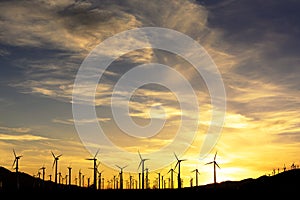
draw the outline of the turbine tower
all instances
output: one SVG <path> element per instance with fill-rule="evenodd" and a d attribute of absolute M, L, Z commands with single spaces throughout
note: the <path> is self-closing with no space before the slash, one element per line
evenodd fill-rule
<path fill-rule="evenodd" d="M 214 158 L 214 160 L 210 162 L 206 163 L 206 165 L 209 164 L 213 164 L 214 168 L 214 184 L 218 183 L 216 181 L 216 165 L 219 169 L 220 168 L 217 162 L 216 161 L 216 157 L 217 153 L 216 151 Z"/>
<path fill-rule="evenodd" d="M 182 187 L 180 173 L 180 166 L 181 162 L 187 160 L 185 159 L 178 159 L 177 155 L 174 153 L 175 159 L 176 157 L 177 162 L 174 168 L 175 170 L 178 165 L 178 188 L 180 189 Z"/>
<path fill-rule="evenodd" d="M 138 168 L 139 170 L 140 166 L 142 167 L 141 172 L 142 170 L 142 179 L 141 177 L 142 181 L 142 189 L 144 189 L 144 185 L 145 187 L 144 182 L 144 169 L 145 171 L 144 167 L 144 163 L 147 159 L 148 160 L 150 159 L 142 158 L 142 157 L 139 151 L 138 152 L 139 156 L 141 161 L 140 162 Z"/>
<path fill-rule="evenodd" d="M 67 167 L 68 169 L 69 176 L 68 174 L 69 180 L 69 185 L 71 185 L 71 173 L 72 167 L 70 166 Z"/>
<path fill-rule="evenodd" d="M 120 174 L 119 172 L 120 178 L 120 189 L 123 189 L 123 169 L 127 167 L 128 165 L 121 167 L 117 165 L 116 165 L 120 170 Z"/>
<path fill-rule="evenodd" d="M 93 174 L 94 183 L 93 188 L 96 189 L 97 189 L 97 159 L 96 157 L 99 151 L 99 149 L 98 149 L 93 158 L 88 158 L 85 160 L 93 160 L 93 170 L 94 176 Z"/>
<path fill-rule="evenodd" d="M 196 186 L 198 186 L 198 175 L 201 173 L 197 170 L 199 169 L 196 169 L 190 172 L 195 172 Z"/>
<path fill-rule="evenodd" d="M 160 189 L 160 183 L 161 173 L 159 172 L 157 172 L 158 176 L 158 181 L 157 186 L 158 184 L 158 189 Z"/>
<path fill-rule="evenodd" d="M 81 183 L 82 175 L 81 169 L 79 169 L 78 180 L 79 178 L 79 187 L 81 187 Z"/>
<path fill-rule="evenodd" d="M 57 156 L 55 156 L 55 155 L 51 150 L 52 157 L 53 155 L 54 161 L 52 166 L 52 170 L 55 165 L 55 184 L 57 184 L 57 177 L 58 173 L 57 175 L 58 162 L 60 156 L 61 158 L 62 154 L 61 154 Z"/>

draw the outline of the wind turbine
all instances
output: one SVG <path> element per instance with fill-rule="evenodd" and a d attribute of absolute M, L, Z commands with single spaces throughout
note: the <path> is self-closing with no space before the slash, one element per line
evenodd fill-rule
<path fill-rule="evenodd" d="M 78 180 L 79 178 L 79 187 L 81 187 L 81 183 L 82 175 L 81 169 L 79 169 Z"/>
<path fill-rule="evenodd" d="M 172 167 L 168 172 L 168 173 L 172 173 L 170 175 L 170 180 L 171 184 L 170 182 L 170 188 L 173 189 L 174 187 L 173 175 L 175 171 L 174 170 Z"/>
<path fill-rule="evenodd" d="M 52 181 L 52 175 L 51 174 L 47 175 L 49 176 L 49 180 Z"/>
<path fill-rule="evenodd" d="M 141 161 L 140 162 L 138 168 L 139 170 L 140 166 L 142 166 L 142 170 L 141 168 L 142 174 L 142 189 L 144 189 L 144 163 L 147 159 L 148 160 L 150 159 L 142 158 L 142 157 L 139 151 L 138 152 L 139 156 Z"/>
<path fill-rule="evenodd" d="M 98 149 L 93 158 L 88 158 L 85 160 L 92 160 L 93 162 L 93 168 L 94 172 L 93 170 L 94 174 L 93 176 L 94 180 L 94 184 L 93 187 L 95 190 L 97 187 L 97 159 L 96 157 L 99 151 L 99 149 Z"/>
<path fill-rule="evenodd" d="M 69 180 L 69 185 L 71 185 L 71 173 L 72 167 L 70 166 L 67 167 L 68 169 L 69 176 L 68 174 Z"/>
<path fill-rule="evenodd" d="M 17 183 L 16 183 L 17 185 L 17 189 L 19 189 L 19 159 L 24 156 L 21 155 L 17 156 L 14 149 L 13 148 L 14 157 L 15 157 L 14 161 L 12 165 L 13 168 L 15 164 L 16 175 L 16 179 Z"/>
<path fill-rule="evenodd" d="M 61 154 L 57 156 L 55 156 L 55 155 L 51 150 L 51 153 L 54 159 L 53 165 L 52 166 L 52 170 L 55 165 L 55 184 L 57 184 L 57 174 L 58 176 L 57 172 L 58 162 L 60 156 L 61 158 L 62 154 Z"/>
<path fill-rule="evenodd" d="M 158 181 L 157 186 L 158 184 L 158 189 L 160 189 L 160 183 L 161 173 L 160 172 L 156 172 L 158 175 Z"/>
<path fill-rule="evenodd" d="M 45 181 L 45 171 L 46 167 L 44 165 L 39 169 L 42 170 L 42 180 Z"/>
<path fill-rule="evenodd" d="M 175 170 L 178 165 L 178 187 L 180 190 L 181 186 L 181 179 L 180 174 L 181 176 L 180 171 L 180 165 L 182 161 L 186 161 L 186 159 L 178 159 L 177 155 L 174 153 L 175 159 L 176 157 L 177 162 L 174 168 Z"/>
<path fill-rule="evenodd" d="M 14 161 L 12 165 L 13 168 L 15 164 L 16 165 L 15 168 L 17 174 L 19 170 L 19 159 L 24 156 L 21 155 L 19 156 L 16 155 L 14 148 L 13 150 L 14 156 L 15 157 Z"/>
<path fill-rule="evenodd" d="M 120 170 L 120 174 L 119 172 L 120 178 L 120 189 L 123 189 L 123 169 L 128 166 L 128 165 L 121 167 L 117 165 L 116 165 Z"/>
<path fill-rule="evenodd" d="M 149 177 L 148 179 L 149 175 L 149 169 L 147 168 L 145 169 L 146 173 L 146 189 L 149 189 Z"/>
<path fill-rule="evenodd" d="M 196 186 L 198 186 L 198 175 L 201 173 L 197 170 L 199 169 L 196 169 L 190 172 L 195 172 Z"/>
<path fill-rule="evenodd" d="M 103 169 L 100 173 L 97 169 L 98 175 L 99 173 L 98 178 L 98 189 L 102 189 L 102 185 L 101 181 L 103 180 L 101 180 L 102 172 L 104 171 Z"/>
<path fill-rule="evenodd" d="M 220 168 L 217 162 L 216 161 L 215 162 L 217 153 L 216 151 L 214 158 L 214 160 L 210 162 L 206 163 L 206 165 L 209 164 L 213 164 L 214 166 L 214 184 L 216 184 L 216 165 L 219 169 Z"/>

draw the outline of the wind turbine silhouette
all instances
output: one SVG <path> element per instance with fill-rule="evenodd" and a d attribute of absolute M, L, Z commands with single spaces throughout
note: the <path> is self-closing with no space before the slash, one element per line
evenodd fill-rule
<path fill-rule="evenodd" d="M 181 186 L 181 179 L 180 174 L 181 176 L 180 171 L 180 165 L 182 161 L 186 161 L 186 159 L 178 159 L 177 155 L 174 153 L 175 159 L 176 157 L 177 162 L 174 168 L 175 170 L 178 165 L 178 187 L 180 190 Z"/>
<path fill-rule="evenodd" d="M 45 181 L 45 171 L 46 167 L 44 165 L 39 169 L 42 170 L 42 180 Z"/>
<path fill-rule="evenodd" d="M 158 181 L 157 186 L 158 184 L 158 189 L 160 189 L 160 184 L 161 186 L 160 182 L 161 174 L 160 172 L 156 172 L 158 175 Z"/>
<path fill-rule="evenodd" d="M 54 159 L 53 165 L 52 166 L 52 170 L 55 165 L 55 184 L 57 184 L 57 174 L 58 176 L 57 172 L 58 162 L 60 156 L 61 158 L 62 154 L 61 154 L 57 156 L 55 156 L 55 155 L 51 150 L 51 153 Z"/>
<path fill-rule="evenodd" d="M 21 155 L 17 156 L 14 149 L 13 148 L 14 157 L 15 157 L 14 161 L 12 165 L 13 168 L 15 164 L 16 175 L 17 187 L 18 190 L 20 188 L 19 179 L 19 159 L 24 156 Z"/>
<path fill-rule="evenodd" d="M 85 160 L 93 160 L 93 168 L 94 172 L 93 170 L 94 176 L 93 174 L 94 178 L 93 176 L 94 180 L 94 183 L 93 188 L 96 189 L 97 187 L 97 159 L 96 157 L 99 151 L 99 149 L 98 149 L 93 158 L 88 158 Z"/>
<path fill-rule="evenodd" d="M 71 175 L 72 167 L 70 165 L 66 168 L 68 168 L 68 173 L 69 175 L 68 174 L 69 180 L 69 185 L 71 185 Z"/>
<path fill-rule="evenodd" d="M 214 158 L 214 160 L 205 164 L 205 165 L 209 164 L 213 164 L 214 168 L 214 184 L 216 184 L 216 165 L 219 169 L 220 168 L 217 162 L 216 161 L 216 157 L 217 153 L 216 151 Z"/>
<path fill-rule="evenodd" d="M 142 158 L 142 157 L 139 151 L 138 152 L 139 156 L 141 161 L 140 162 L 138 168 L 139 170 L 140 166 L 142 166 L 142 170 L 141 168 L 142 174 L 142 189 L 144 189 L 144 163 L 146 160 L 150 160 L 146 158 Z"/>
<path fill-rule="evenodd" d="M 199 169 L 196 169 L 190 172 L 195 172 L 196 186 L 198 186 L 198 175 L 201 173 L 197 170 Z"/>
<path fill-rule="evenodd" d="M 79 178 L 79 187 L 81 187 L 81 183 L 82 175 L 81 169 L 79 169 L 78 180 Z"/>
<path fill-rule="evenodd" d="M 21 155 L 19 156 L 16 155 L 14 148 L 13 150 L 14 156 L 15 157 L 14 161 L 12 165 L 13 168 L 15 164 L 15 168 L 17 174 L 19 171 L 19 159 L 24 156 Z"/>
<path fill-rule="evenodd" d="M 105 170 L 100 171 L 100 173 L 97 169 L 98 175 L 99 173 L 98 178 L 98 189 L 102 189 L 102 181 L 101 183 L 102 179 L 101 181 L 102 172 Z"/>
<path fill-rule="evenodd" d="M 170 180 L 171 184 L 170 182 L 170 188 L 173 189 L 174 187 L 173 175 L 175 171 L 174 170 L 172 167 L 168 172 L 168 173 L 172 173 L 170 175 Z"/>
<path fill-rule="evenodd" d="M 128 165 L 121 167 L 117 165 L 116 165 L 120 170 L 120 174 L 119 172 L 120 178 L 120 189 L 123 189 L 123 169 L 127 167 Z"/>

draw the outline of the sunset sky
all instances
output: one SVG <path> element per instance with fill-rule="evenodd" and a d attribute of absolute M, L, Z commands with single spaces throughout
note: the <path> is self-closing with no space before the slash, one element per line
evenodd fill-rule
<path fill-rule="evenodd" d="M 53 160 L 51 153 L 62 154 L 59 161 L 59 170 L 64 176 L 68 171 L 67 166 L 72 166 L 74 178 L 78 176 L 79 169 L 92 180 L 92 161 L 84 160 L 93 156 L 99 147 L 98 159 L 101 163 L 99 169 L 107 181 L 119 173 L 119 168 L 109 164 L 113 162 L 120 166 L 129 165 L 124 170 L 124 179 L 128 180 L 131 174 L 137 179 L 139 160 L 138 150 L 146 158 L 145 167 L 149 168 L 151 186 L 160 172 L 167 180 L 169 169 L 177 163 L 173 152 L 178 153 L 179 159 L 188 159 L 181 163 L 181 175 L 184 187 L 190 185 L 190 178 L 195 178 L 194 169 L 199 168 L 199 184 L 213 183 L 213 166 L 204 164 L 211 161 L 217 151 L 216 159 L 220 167 L 217 171 L 217 182 L 257 177 L 271 173 L 273 169 L 290 168 L 292 163 L 300 165 L 300 12 L 300 2 L 296 0 L 201 0 L 197 1 L 181 0 L 81 0 L 41 0 L 25 1 L 5 0 L 0 2 L 0 93 L 0 165 L 13 171 L 12 165 L 14 160 L 13 149 L 22 156 L 19 165 L 21 171 L 35 176 L 42 166 L 46 166 L 46 175 L 53 174 L 52 166 Z M 226 112 L 219 138 L 207 155 L 200 157 L 201 146 L 208 132 L 208 127 L 213 126 L 211 98 L 206 83 L 201 75 L 183 58 L 165 51 L 149 48 L 131 52 L 120 57 L 111 64 L 98 84 L 95 97 L 95 107 L 97 114 L 97 121 L 113 144 L 136 156 L 136 159 L 129 159 L 110 153 L 110 147 L 97 145 L 97 140 L 90 144 L 95 151 L 91 153 L 81 139 L 74 123 L 72 104 L 73 87 L 78 70 L 91 51 L 106 39 L 124 31 L 143 27 L 160 27 L 178 31 L 192 38 L 204 48 L 219 70 L 226 93 Z M 140 64 L 158 63 L 166 65 L 180 73 L 193 87 L 197 99 L 199 112 L 190 109 L 182 111 L 177 97 L 169 88 L 156 84 L 149 84 L 135 90 L 128 104 L 133 121 L 142 126 L 148 125 L 152 116 L 157 121 L 166 119 L 164 126 L 154 137 L 136 138 L 128 135 L 119 129 L 111 109 L 111 97 L 114 86 L 124 74 Z M 180 127 L 183 118 L 187 124 L 196 122 L 198 126 L 194 140 L 189 143 L 188 136 L 191 130 L 186 128 L 173 149 L 160 157 L 151 157 L 151 152 L 156 152 L 174 139 L 176 132 Z M 176 86 L 177 78 L 169 71 L 153 75 Z M 182 92 L 181 97 L 184 105 L 191 105 L 190 93 Z M 152 74 L 141 74 L 140 79 L 146 79 Z M 188 144 L 188 148 L 182 153 L 180 146 Z M 172 162 L 166 166 L 161 166 L 168 158 Z M 90 123 L 89 119 L 80 121 L 81 125 Z M 122 107 L 121 103 L 116 106 Z"/>

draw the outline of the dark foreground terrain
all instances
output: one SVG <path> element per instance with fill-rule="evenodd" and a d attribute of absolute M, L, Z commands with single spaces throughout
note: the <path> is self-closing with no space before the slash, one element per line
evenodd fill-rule
<path fill-rule="evenodd" d="M 236 197 L 245 199 L 254 198 L 259 198 L 263 196 L 267 198 L 274 197 L 294 197 L 299 200 L 300 194 L 300 169 L 289 170 L 272 176 L 262 176 L 255 179 L 251 178 L 238 181 L 228 181 L 215 184 L 211 184 L 194 187 L 188 187 L 180 189 L 163 189 L 133 190 L 126 189 L 122 190 L 94 190 L 91 188 L 84 188 L 73 185 L 56 185 L 50 181 L 42 181 L 41 179 L 33 177 L 25 173 L 19 173 L 19 181 L 20 185 L 18 191 L 16 187 L 16 173 L 8 170 L 6 168 L 0 167 L 0 197 L 16 197 L 44 199 L 77 198 L 89 198 L 94 197 L 98 199 L 111 198 L 109 199 L 120 198 L 140 199 L 144 198 L 148 199 L 153 198 L 186 198 L 200 198 L 205 196 L 230 197 Z"/>

